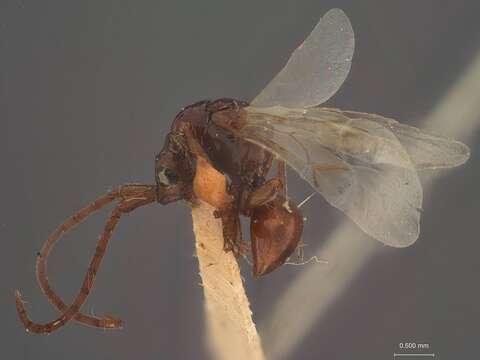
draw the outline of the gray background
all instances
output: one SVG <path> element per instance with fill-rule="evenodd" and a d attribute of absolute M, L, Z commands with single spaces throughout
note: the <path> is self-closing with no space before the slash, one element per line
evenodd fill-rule
<path fill-rule="evenodd" d="M 480 48 L 479 1 L 276 1 L 12 1 L 0 0 L 0 120 L 1 158 L 0 253 L 0 357 L 4 359 L 209 359 L 204 343 L 202 296 L 197 269 L 189 210 L 183 203 L 143 208 L 124 219 L 115 234 L 84 312 L 119 314 L 127 323 L 123 331 L 103 331 L 71 324 L 48 336 L 27 335 L 20 325 L 14 307 L 13 290 L 20 288 L 33 320 L 48 321 L 57 315 L 35 284 L 35 254 L 46 238 L 62 220 L 112 187 L 127 182 L 152 183 L 154 155 L 159 151 L 172 118 L 181 107 L 203 98 L 231 97 L 248 100 L 253 98 L 281 67 L 297 44 L 304 39 L 323 13 L 335 6 L 343 9 L 351 19 L 356 35 L 356 51 L 350 76 L 328 106 L 385 114 L 413 124 L 427 114 Z M 421 239 L 409 249 L 385 251 L 373 259 L 338 301 L 293 352 L 293 359 L 390 359 L 399 341 L 428 342 L 439 359 L 474 359 L 477 355 L 480 294 L 477 284 L 480 273 L 478 230 L 479 139 L 476 135 L 469 163 L 444 175 L 427 198 Z M 95 217 L 61 242 L 49 260 L 49 274 L 54 287 L 67 300 L 76 294 L 106 214 Z M 247 265 L 242 265 L 255 317 L 260 323 L 274 302 L 303 269 L 299 267 L 284 267 L 262 280 L 252 280 Z M 316 219 L 306 224 L 305 241 L 316 245 L 344 216 L 317 197 L 305 209 L 305 216 Z M 306 184 L 291 175 L 292 196 L 298 200 L 310 192 Z"/>

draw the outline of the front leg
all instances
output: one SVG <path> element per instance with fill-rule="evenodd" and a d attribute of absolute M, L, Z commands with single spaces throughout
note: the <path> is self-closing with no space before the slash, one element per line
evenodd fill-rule
<path fill-rule="evenodd" d="M 242 186 L 235 183 L 231 183 L 228 189 L 228 193 L 231 198 L 231 200 L 226 206 L 218 208 L 216 212 L 217 217 L 221 218 L 222 222 L 224 241 L 224 251 L 233 251 L 236 256 L 243 255 L 247 252 L 247 248 L 242 238 L 240 215 L 241 204 L 245 201 L 242 201 L 245 195 L 245 192 Z"/>
<path fill-rule="evenodd" d="M 216 212 L 216 216 L 220 217 L 222 222 L 223 233 L 224 241 L 224 249 L 226 252 L 231 251 L 237 256 L 245 254 L 246 250 L 246 247 L 242 239 L 241 225 L 239 215 L 238 209 L 234 206 L 219 210 Z"/>

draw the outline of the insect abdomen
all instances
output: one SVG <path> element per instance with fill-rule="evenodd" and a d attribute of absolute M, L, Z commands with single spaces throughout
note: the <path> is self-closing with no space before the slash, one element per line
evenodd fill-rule
<path fill-rule="evenodd" d="M 253 276 L 258 277 L 267 274 L 283 264 L 296 248 L 300 240 L 303 229 L 303 218 L 297 206 L 292 202 L 279 197 L 275 200 L 265 205 L 255 208 L 252 213 L 250 226 L 252 254 L 254 264 L 253 269 Z"/>

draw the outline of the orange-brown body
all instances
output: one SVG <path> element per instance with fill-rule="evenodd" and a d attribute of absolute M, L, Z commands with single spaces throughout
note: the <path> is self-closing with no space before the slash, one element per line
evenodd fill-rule
<path fill-rule="evenodd" d="M 203 101 L 189 106 L 180 112 L 174 120 L 163 149 L 156 158 L 157 199 L 164 204 L 182 199 L 192 201 L 199 198 L 216 207 L 218 215 L 222 220 L 226 251 L 233 251 L 237 254 L 244 254 L 245 246 L 242 240 L 239 215 L 251 217 L 250 233 L 255 276 L 260 276 L 272 271 L 285 262 L 286 258 L 294 251 L 300 239 L 303 228 L 303 220 L 299 211 L 293 203 L 286 201 L 285 186 L 285 179 L 275 178 L 267 180 L 266 176 L 271 168 L 274 157 L 270 152 L 238 136 L 238 131 L 245 123 L 246 112 L 242 109 L 249 104 L 229 99 L 222 99 L 214 101 Z M 214 176 L 220 186 L 212 188 L 208 181 L 209 176 Z M 223 176 L 224 180 L 218 178 Z"/>

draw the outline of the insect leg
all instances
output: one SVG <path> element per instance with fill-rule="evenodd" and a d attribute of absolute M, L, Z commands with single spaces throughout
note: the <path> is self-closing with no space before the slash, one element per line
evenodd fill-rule
<path fill-rule="evenodd" d="M 248 216 L 251 210 L 255 208 L 269 203 L 276 199 L 279 195 L 283 199 L 287 199 L 287 188 L 286 169 L 286 165 L 284 161 L 278 160 L 277 177 L 269 180 L 251 192 L 249 194 L 246 202 L 242 211 L 244 213 Z"/>
<path fill-rule="evenodd" d="M 277 163 L 277 176 L 280 180 L 282 184 L 282 190 L 281 192 L 283 197 L 286 199 L 288 198 L 287 195 L 288 190 L 287 187 L 287 178 L 286 165 L 285 161 L 278 160 Z"/>
<path fill-rule="evenodd" d="M 241 225 L 239 216 L 241 199 L 243 191 L 239 185 L 231 184 L 229 192 L 233 199 L 232 201 L 222 208 L 216 211 L 217 215 L 221 218 L 223 231 L 224 243 L 224 251 L 233 251 L 236 256 L 245 254 L 246 247 L 242 240 Z"/>
<path fill-rule="evenodd" d="M 238 211 L 230 211 L 226 212 L 224 211 L 221 215 L 222 225 L 223 229 L 224 243 L 224 250 L 227 252 L 232 250 L 235 255 L 242 255 L 245 251 L 245 247 L 243 243 L 241 231 L 240 221 Z"/>
<path fill-rule="evenodd" d="M 280 179 L 275 178 L 271 179 L 260 186 L 253 191 L 249 193 L 245 206 L 244 212 L 247 213 L 254 208 L 264 205 L 272 201 L 279 195 L 283 192 L 284 188 L 283 183 Z"/>

